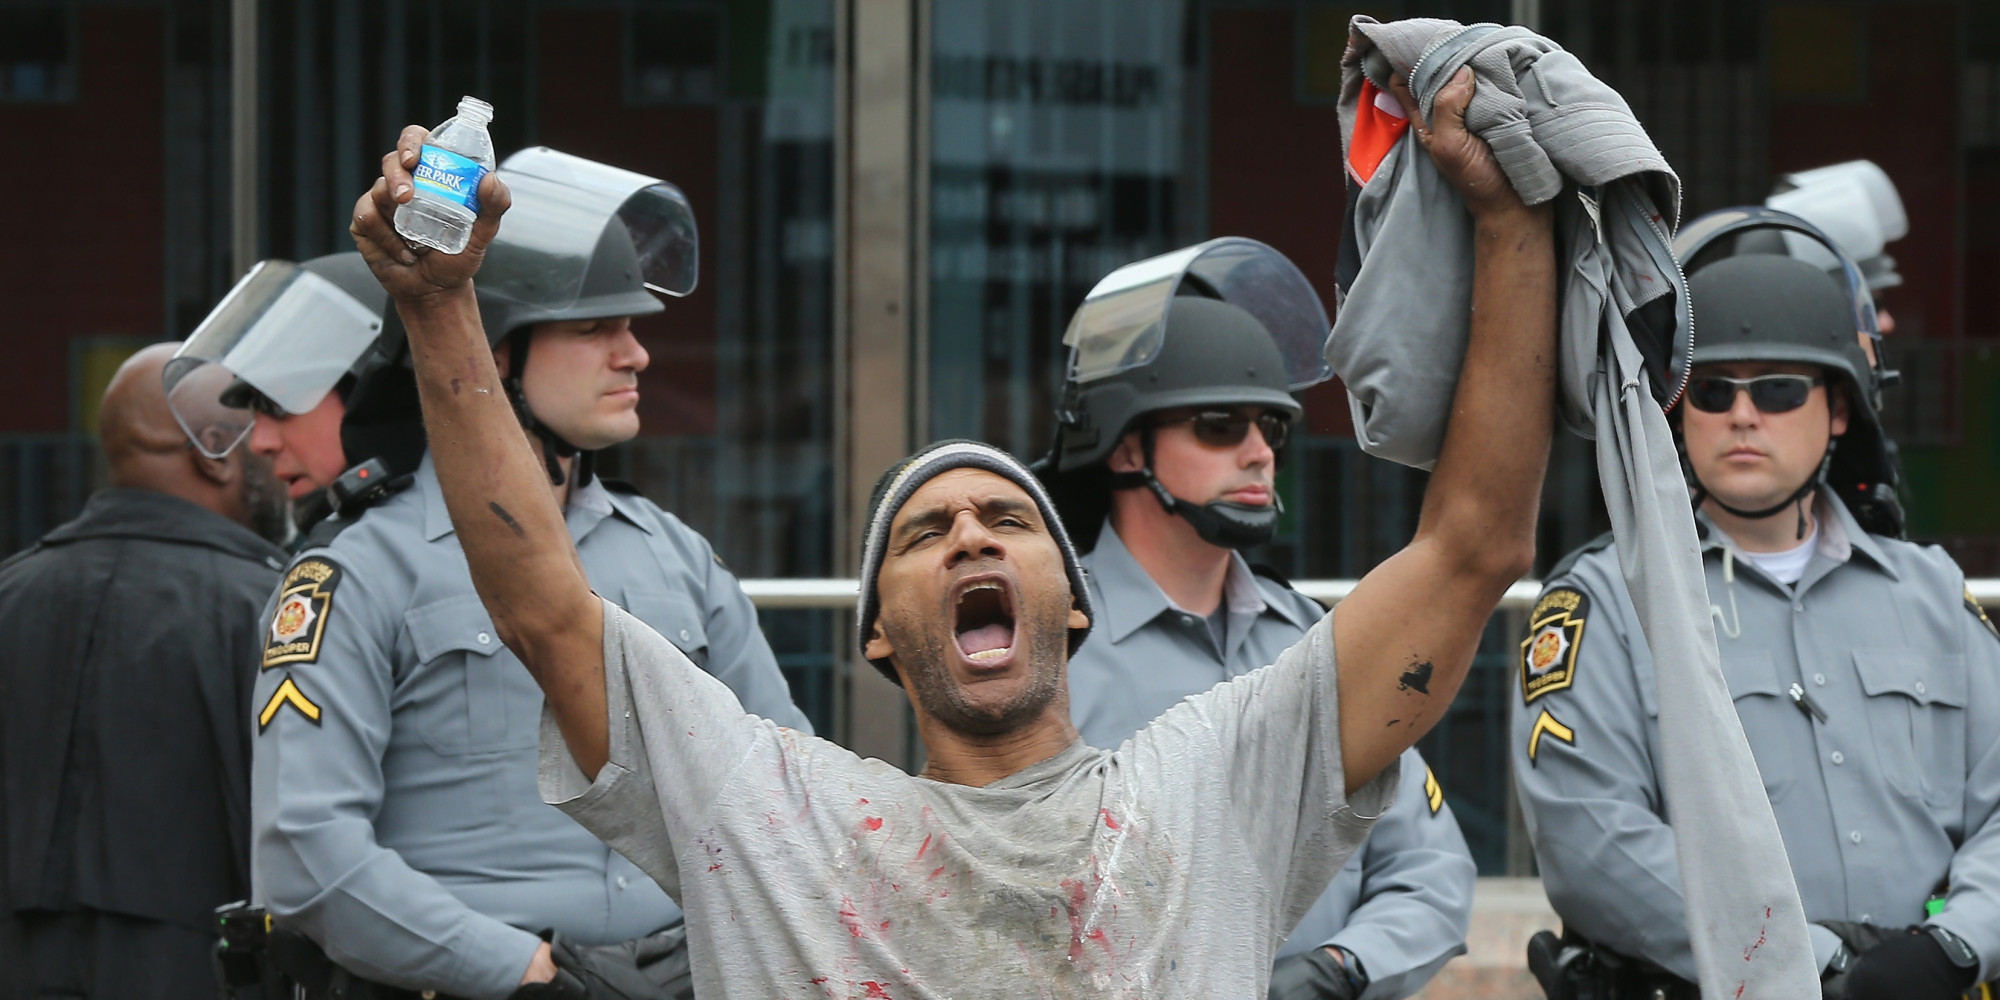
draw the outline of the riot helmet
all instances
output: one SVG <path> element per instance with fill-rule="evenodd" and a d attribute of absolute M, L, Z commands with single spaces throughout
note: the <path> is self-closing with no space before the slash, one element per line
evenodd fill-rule
<path fill-rule="evenodd" d="M 300 264 L 278 259 L 262 261 L 246 274 L 200 324 L 164 368 L 163 379 L 171 411 L 196 447 L 211 458 L 222 458 L 248 436 L 255 406 L 267 407 L 277 415 L 304 414 L 394 351 L 401 338 L 400 325 L 390 332 L 384 316 L 388 297 L 356 251 L 324 256 Z"/>
<path fill-rule="evenodd" d="M 668 182 L 538 146 L 510 156 L 497 171 L 514 198 L 504 225 L 487 249 L 475 287 L 487 339 L 496 349 L 506 343 L 511 367 L 503 383 L 525 427 L 543 441 L 546 466 L 553 484 L 565 481 L 558 459 L 583 454 L 577 466 L 577 485 L 590 481 L 590 455 L 535 417 L 521 388 L 528 360 L 529 336 L 513 336 L 539 323 L 645 315 L 665 310 L 655 292 L 684 297 L 697 287 L 698 235 L 691 207 L 680 190 Z"/>
<path fill-rule="evenodd" d="M 1227 236 L 1121 267 L 1096 285 L 1073 316 L 1063 341 L 1070 349 L 1053 448 L 1036 466 L 1080 549 L 1092 549 L 1115 489 L 1147 488 L 1167 510 L 1188 520 L 1204 540 L 1225 548 L 1249 548 L 1269 541 L 1283 508 L 1222 501 L 1197 503 L 1172 495 L 1153 473 L 1153 438 L 1144 418 L 1157 411 L 1200 406 L 1260 406 L 1295 421 L 1303 410 L 1292 394 L 1331 375 L 1322 353 L 1330 326 L 1316 292 L 1292 262 L 1263 242 Z M 1125 433 L 1144 430 L 1145 466 L 1137 472 L 1113 473 L 1106 463 Z"/>
<path fill-rule="evenodd" d="M 1776 517 L 1822 485 L 1831 486 L 1865 530 L 1898 538 L 1902 534 L 1902 509 L 1896 492 L 1900 479 L 1892 443 L 1887 438 L 1880 419 L 1880 392 L 1895 376 L 1879 367 L 1880 354 L 1863 348 L 1862 337 L 1876 338 L 1875 311 L 1864 275 L 1831 238 L 1801 218 L 1775 210 L 1754 207 L 1713 212 L 1686 226 L 1675 247 L 1688 273 L 1697 340 L 1692 362 L 1760 361 L 1808 364 L 1823 368 L 1831 384 L 1842 387 L 1850 401 L 1847 433 L 1831 440 L 1817 471 L 1780 504 L 1756 512 L 1721 506 L 1741 518 Z M 1813 258 L 1789 252 L 1791 237 L 1813 241 Z M 1697 504 L 1710 497 L 1689 466 L 1687 470 Z M 1836 266 L 1824 269 L 1818 254 L 1830 255 Z M 1799 510 L 1801 536 L 1805 519 Z"/>

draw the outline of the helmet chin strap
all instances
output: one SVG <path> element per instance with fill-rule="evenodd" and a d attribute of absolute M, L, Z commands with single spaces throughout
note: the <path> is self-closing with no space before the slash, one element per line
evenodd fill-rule
<path fill-rule="evenodd" d="M 1150 490 L 1167 512 L 1181 517 L 1189 522 L 1204 541 L 1219 547 L 1239 550 L 1266 544 L 1274 534 L 1278 519 L 1284 509 L 1281 501 L 1273 492 L 1271 505 L 1255 505 L 1221 500 L 1199 504 L 1174 496 L 1157 478 L 1151 468 L 1153 441 L 1150 429 L 1142 435 L 1146 464 L 1136 472 L 1112 473 L 1111 480 L 1112 489 L 1144 487 Z"/>
<path fill-rule="evenodd" d="M 582 455 L 574 465 L 576 475 L 575 486 L 579 488 L 589 485 L 594 473 L 594 453 L 585 451 L 567 440 L 534 416 L 525 397 L 522 381 L 528 359 L 529 335 L 516 335 L 510 338 L 510 374 L 501 381 L 522 426 L 543 443 L 543 457 L 546 471 L 552 486 L 562 486 L 567 481 L 559 459 Z"/>
<path fill-rule="evenodd" d="M 1816 471 L 1782 501 L 1769 507 L 1757 510 L 1745 510 L 1732 506 L 1710 492 L 1693 472 L 1691 462 L 1689 466 L 1689 477 L 1696 484 L 1692 502 L 1697 509 L 1706 501 L 1712 500 L 1723 510 L 1736 517 L 1748 520 L 1758 520 L 1777 515 L 1789 507 L 1797 504 L 1797 520 L 1796 539 L 1804 540 L 1807 524 L 1803 506 L 1803 499 L 1824 484 L 1838 439 L 1830 436 L 1826 450 Z"/>

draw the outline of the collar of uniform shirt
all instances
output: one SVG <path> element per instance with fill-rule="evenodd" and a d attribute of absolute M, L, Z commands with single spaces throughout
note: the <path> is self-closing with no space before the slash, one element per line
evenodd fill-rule
<path fill-rule="evenodd" d="M 1861 529 L 1837 494 L 1823 488 L 1816 495 L 1814 510 L 1819 536 L 1818 552 L 1836 563 L 1847 563 L 1855 553 L 1863 554 L 1878 569 L 1893 580 L 1901 577 L 1872 537 Z M 1703 553 L 1732 548 L 1741 556 L 1742 549 L 1703 512 L 1698 509 L 1695 516 L 1705 530 L 1701 533 Z"/>
<path fill-rule="evenodd" d="M 1107 519 L 1089 558 L 1091 577 L 1102 599 L 1095 602 L 1098 617 L 1097 627 L 1115 644 L 1165 613 L 1182 613 L 1131 554 Z M 1229 638 L 1233 644 L 1245 629 L 1243 623 L 1267 611 L 1275 611 L 1303 629 L 1311 627 L 1313 620 L 1297 621 L 1282 604 L 1274 605 L 1263 599 L 1253 573 L 1241 555 L 1233 552 L 1225 585 L 1225 601 L 1231 613 Z"/>
<path fill-rule="evenodd" d="M 588 485 L 572 490 L 564 514 L 571 525 L 572 541 L 579 541 L 606 516 L 616 513 L 650 535 L 652 529 L 641 513 L 626 506 L 629 501 L 605 488 L 600 477 L 594 477 Z M 427 541 L 434 541 L 452 533 L 453 529 L 431 455 L 426 453 L 415 476 L 415 485 L 424 502 L 424 536 Z M 580 511 L 588 520 L 576 520 Z"/>

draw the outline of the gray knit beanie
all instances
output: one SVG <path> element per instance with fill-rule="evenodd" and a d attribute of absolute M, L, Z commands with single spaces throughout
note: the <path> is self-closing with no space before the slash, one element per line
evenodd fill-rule
<path fill-rule="evenodd" d="M 918 489 L 941 473 L 961 468 L 976 468 L 996 474 L 1016 484 L 1033 499 L 1062 554 L 1075 605 L 1092 621 L 1096 618 L 1091 607 L 1083 568 L 1051 499 L 1036 476 L 1028 468 L 1008 453 L 984 443 L 963 439 L 952 439 L 935 442 L 890 467 L 875 484 L 869 504 L 870 514 L 864 539 L 859 600 L 857 642 L 863 653 L 880 610 L 876 584 L 882 564 L 888 531 L 898 511 Z M 1089 626 L 1070 630 L 1068 648 L 1072 656 L 1090 632 Z M 887 658 L 869 662 L 894 683 L 902 683 Z"/>

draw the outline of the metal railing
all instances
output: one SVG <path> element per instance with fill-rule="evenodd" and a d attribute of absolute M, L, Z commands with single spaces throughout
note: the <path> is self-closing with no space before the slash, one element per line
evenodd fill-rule
<path fill-rule="evenodd" d="M 859 583 L 853 578 L 796 578 L 792 579 L 746 579 L 741 581 L 744 591 L 756 606 L 768 609 L 801 608 L 850 609 L 856 604 Z M 1300 593 L 1330 605 L 1336 603 L 1351 593 L 1358 581 L 1349 579 L 1293 580 L 1293 587 Z M 1498 606 L 1499 611 L 1527 611 L 1541 591 L 1540 581 L 1522 580 L 1509 587 Z M 1982 604 L 2000 604 L 2000 577 L 1967 580 L 1970 595 Z"/>

